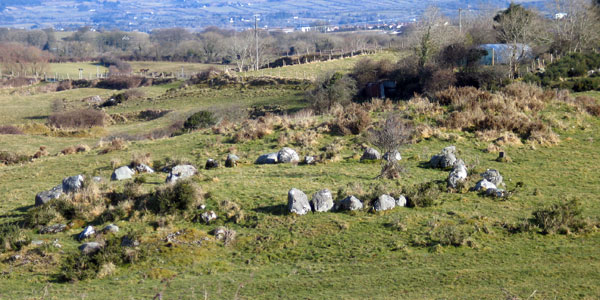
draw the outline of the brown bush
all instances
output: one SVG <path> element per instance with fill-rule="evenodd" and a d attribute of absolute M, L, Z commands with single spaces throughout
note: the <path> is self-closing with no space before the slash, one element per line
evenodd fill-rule
<path fill-rule="evenodd" d="M 115 138 L 105 147 L 98 153 L 102 154 L 106 154 L 109 153 L 113 151 L 123 150 L 127 148 L 127 143 L 124 139 L 120 138 Z"/>
<path fill-rule="evenodd" d="M 355 103 L 352 103 L 334 116 L 334 120 L 331 121 L 330 125 L 332 132 L 342 135 L 359 134 L 366 130 L 370 126 L 372 121 L 369 112 L 365 110 L 362 106 Z"/>
<path fill-rule="evenodd" d="M 13 135 L 20 135 L 25 133 L 20 129 L 14 126 L 8 125 L 6 126 L 0 126 L 0 134 Z"/>
<path fill-rule="evenodd" d="M 151 153 L 134 153 L 132 156 L 132 160 L 130 164 L 132 168 L 139 166 L 143 164 L 150 166 L 152 165 Z"/>
<path fill-rule="evenodd" d="M 598 117 L 600 117 L 600 106 L 595 99 L 589 96 L 579 96 L 575 98 L 575 102 L 577 106 L 578 106 L 584 110 L 591 115 Z"/>
<path fill-rule="evenodd" d="M 78 153 L 82 152 L 86 152 L 90 151 L 91 148 L 88 145 L 82 144 L 75 146 L 75 151 Z"/>
<path fill-rule="evenodd" d="M 73 88 L 71 80 L 63 80 L 65 81 L 60 81 L 56 89 L 56 91 L 62 91 L 69 90 Z"/>
<path fill-rule="evenodd" d="M 4 164 L 7 165 L 24 163 L 30 160 L 30 157 L 26 155 L 23 155 L 11 152 L 4 151 L 0 151 L 0 164 Z"/>
<path fill-rule="evenodd" d="M 70 129 L 87 128 L 95 127 L 96 126 L 103 127 L 107 118 L 107 116 L 104 112 L 96 110 L 90 109 L 83 109 L 77 110 L 64 112 L 60 112 L 53 114 L 49 117 L 48 124 L 53 127 L 58 128 L 66 128 Z"/>
<path fill-rule="evenodd" d="M 66 148 L 65 148 L 60 152 L 64 155 L 68 155 L 73 154 L 77 152 L 75 146 L 70 146 Z"/>
<path fill-rule="evenodd" d="M 46 151 L 46 146 L 41 146 L 39 150 L 33 155 L 33 158 L 37 159 L 40 158 L 44 156 L 48 156 L 49 154 L 47 150 Z"/>

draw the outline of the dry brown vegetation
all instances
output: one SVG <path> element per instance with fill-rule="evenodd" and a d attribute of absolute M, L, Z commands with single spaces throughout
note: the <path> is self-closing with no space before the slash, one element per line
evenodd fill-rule
<path fill-rule="evenodd" d="M 14 126 L 8 125 L 4 126 L 0 126 L 0 134 L 20 135 L 25 133 L 22 130 Z"/>
<path fill-rule="evenodd" d="M 120 138 L 115 138 L 106 145 L 99 153 L 102 154 L 106 154 L 114 151 L 123 150 L 127 148 L 127 141 L 124 140 Z"/>
<path fill-rule="evenodd" d="M 49 117 L 48 124 L 53 127 L 57 128 L 66 129 L 73 129 L 97 127 L 104 127 L 107 117 L 107 116 L 104 112 L 96 110 L 90 109 L 82 109 L 80 110 L 76 110 L 64 112 L 60 112 L 53 114 Z"/>

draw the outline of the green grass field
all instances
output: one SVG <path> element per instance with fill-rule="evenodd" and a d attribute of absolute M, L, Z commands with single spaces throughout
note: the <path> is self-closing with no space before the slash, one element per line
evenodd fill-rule
<path fill-rule="evenodd" d="M 165 226 L 152 226 L 162 218 L 149 214 L 115 222 L 123 232 L 132 229 L 144 231 L 143 242 L 151 248 L 146 260 L 117 268 L 111 276 L 72 283 L 58 281 L 59 268 L 65 256 L 76 252 L 80 243 L 73 238 L 82 230 L 81 225 L 54 235 L 41 235 L 34 229 L 26 230 L 36 240 L 45 241 L 43 246 L 29 245 L 17 252 L 23 259 L 10 260 L 15 252 L 0 252 L 0 299 L 150 299 L 159 294 L 165 299 L 518 299 L 599 299 L 600 261 L 598 249 L 600 238 L 597 228 L 585 233 L 543 235 L 534 231 L 511 233 L 505 227 L 531 217 L 531 212 L 566 199 L 577 198 L 582 202 L 582 216 L 597 223 L 600 210 L 600 179 L 595 162 L 600 160 L 600 119 L 576 111 L 565 104 L 553 103 L 544 111 L 544 115 L 558 115 L 564 126 L 555 129 L 563 142 L 553 147 L 512 146 L 505 149 L 513 162 L 507 163 L 496 162 L 498 154 L 485 152 L 488 143 L 479 140 L 471 133 L 455 133 L 460 137 L 453 141 L 431 138 L 402 148 L 403 164 L 408 171 L 397 180 L 377 179 L 381 164 L 359 162 L 364 135 L 339 137 L 324 132 L 315 145 L 304 147 L 288 143 L 301 155 L 317 155 L 336 138 L 344 145 L 339 161 L 313 165 L 253 165 L 259 155 L 281 149 L 280 135 L 304 130 L 278 128 L 261 139 L 235 143 L 226 136 L 206 129 L 169 138 L 130 142 L 127 149 L 99 155 L 99 147 L 83 154 L 55 155 L 65 147 L 82 143 L 95 147 L 104 136 L 78 138 L 40 135 L 0 135 L 0 150 L 31 154 L 44 144 L 51 155 L 20 165 L 0 166 L 0 224 L 19 221 L 33 205 L 36 193 L 56 186 L 64 177 L 81 174 L 111 178 L 111 161 L 126 165 L 135 153 L 151 153 L 152 159 L 177 158 L 189 160 L 201 169 L 208 158 L 222 159 L 233 150 L 242 158 L 239 167 L 200 171 L 194 179 L 206 194 L 206 206 L 216 210 L 224 199 L 237 204 L 245 214 L 244 221 L 237 223 L 220 218 L 210 225 L 169 216 Z M 476 193 L 441 193 L 436 206 L 420 208 L 398 207 L 386 212 L 318 213 L 298 216 L 285 213 L 288 190 L 293 187 L 303 190 L 309 197 L 318 190 L 328 188 L 334 193 L 348 186 L 370 192 L 382 185 L 389 188 L 409 187 L 414 184 L 446 179 L 448 172 L 420 166 L 447 145 L 456 145 L 461 158 L 480 169 L 494 168 L 501 172 L 509 190 L 522 185 L 512 197 L 505 201 L 480 196 Z M 168 109 L 173 111 L 163 117 L 149 122 L 135 121 L 107 126 L 104 135 L 141 133 L 166 126 L 199 110 L 211 110 L 222 116 L 232 116 L 254 105 L 278 105 L 292 113 L 308 104 L 303 100 L 304 88 L 289 86 L 207 88 L 198 85 L 174 90 L 180 83 L 141 88 L 145 96 L 107 109 L 110 114 L 127 114 L 149 109 Z M 46 122 L 57 98 L 71 108 L 86 107 L 80 100 L 91 95 L 111 96 L 115 91 L 92 89 L 80 89 L 54 93 L 15 96 L 8 93 L 0 96 L 0 125 L 17 125 Z M 423 246 L 415 242 L 433 230 L 450 225 L 471 230 L 469 246 Z M 209 238 L 200 245 L 167 246 L 163 239 L 167 234 L 183 230 Z M 227 247 L 208 234 L 219 225 L 237 230 L 237 240 Z M 146 175 L 140 189 L 150 192 L 164 182 L 167 174 L 158 172 Z M 124 182 L 106 182 L 103 187 L 122 191 Z M 317 68 L 322 71 L 332 68 L 327 61 Z M 51 246 L 55 239 L 63 246 L 59 249 Z M 593 97 L 600 100 L 600 93 L 587 93 Z M 288 67 L 302 70 L 312 65 Z M 351 60 L 346 67 L 334 66 L 345 70 L 351 69 Z M 315 126 L 324 121 L 318 117 Z M 109 222 L 93 226 L 101 228 Z"/>

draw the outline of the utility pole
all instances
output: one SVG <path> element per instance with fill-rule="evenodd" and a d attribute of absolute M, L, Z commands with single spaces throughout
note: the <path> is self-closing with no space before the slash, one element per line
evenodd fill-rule
<path fill-rule="evenodd" d="M 459 31 L 462 35 L 462 10 L 464 9 L 460 8 L 458 9 L 459 11 Z"/>
<path fill-rule="evenodd" d="M 254 15 L 255 21 L 254 32 L 255 30 L 255 45 L 256 57 L 255 68 L 258 72 L 259 68 L 259 51 L 258 32 L 258 15 Z"/>

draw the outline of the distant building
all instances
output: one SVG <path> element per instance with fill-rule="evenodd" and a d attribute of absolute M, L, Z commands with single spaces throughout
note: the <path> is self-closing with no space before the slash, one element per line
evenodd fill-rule
<path fill-rule="evenodd" d="M 508 64 L 510 61 L 510 59 L 513 54 L 517 56 L 517 60 L 521 60 L 527 58 L 532 58 L 532 49 L 528 45 L 522 44 L 517 44 L 515 46 L 508 44 L 484 44 L 479 46 L 479 48 L 485 50 L 487 54 L 481 58 L 480 62 L 485 65 L 500 64 Z"/>

